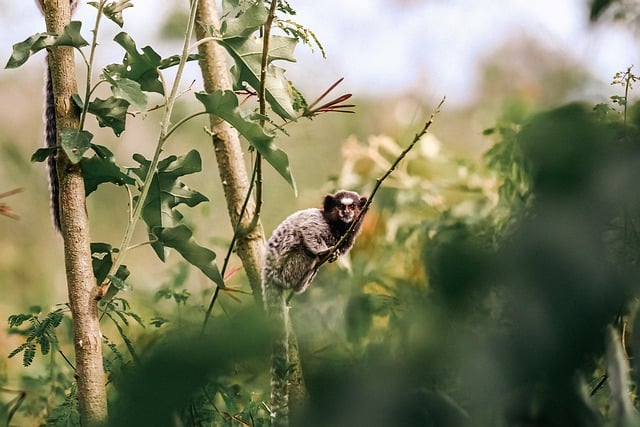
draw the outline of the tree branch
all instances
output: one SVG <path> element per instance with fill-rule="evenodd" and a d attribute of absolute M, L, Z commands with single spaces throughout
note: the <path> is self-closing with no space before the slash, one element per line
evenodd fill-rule
<path fill-rule="evenodd" d="M 428 131 L 433 122 L 436 115 L 440 112 L 441 108 L 447 98 L 444 96 L 421 130 L 416 134 L 411 142 L 400 154 L 389 168 L 381 177 L 376 179 L 376 183 L 373 190 L 355 221 L 352 222 L 348 230 L 336 244 L 319 259 L 316 269 L 318 268 L 329 260 L 342 244 L 354 234 L 356 226 L 363 218 L 372 203 L 377 192 L 383 183 L 396 169 L 398 165 Z M 292 291 L 287 298 L 287 304 L 295 293 Z"/>

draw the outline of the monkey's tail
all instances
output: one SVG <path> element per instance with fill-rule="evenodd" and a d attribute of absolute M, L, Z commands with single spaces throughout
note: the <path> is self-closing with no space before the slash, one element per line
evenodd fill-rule
<path fill-rule="evenodd" d="M 45 143 L 47 148 L 55 147 L 57 144 L 57 129 L 55 103 L 51 73 L 49 66 L 47 64 L 46 71 L 45 98 L 44 120 L 45 126 Z M 56 162 L 56 155 L 52 154 L 47 159 L 47 166 L 49 177 L 50 201 L 51 210 L 54 226 L 59 233 L 61 229 L 61 222 L 59 206 L 59 187 Z"/>
<path fill-rule="evenodd" d="M 274 334 L 273 341 L 271 367 L 271 427 L 287 427 L 289 424 L 289 377 L 290 373 L 289 348 L 289 315 L 284 295 L 281 289 L 274 285 L 265 283 L 263 286 L 263 293 L 267 314 L 272 325 L 272 329 Z"/>

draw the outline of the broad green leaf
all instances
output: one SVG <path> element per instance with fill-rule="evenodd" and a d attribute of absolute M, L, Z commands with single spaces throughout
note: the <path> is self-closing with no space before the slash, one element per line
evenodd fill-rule
<path fill-rule="evenodd" d="M 29 58 L 30 56 L 47 47 L 53 46 L 55 39 L 55 35 L 50 33 L 38 33 L 33 35 L 21 42 L 14 44 L 12 54 L 5 66 L 6 69 L 13 69 L 18 67 L 25 63 Z"/>
<path fill-rule="evenodd" d="M 60 145 L 69 159 L 73 164 L 77 164 L 82 158 L 84 154 L 91 146 L 91 141 L 93 136 L 90 132 L 83 130 L 80 131 L 76 129 L 67 128 L 60 132 Z"/>
<path fill-rule="evenodd" d="M 146 110 L 147 100 L 147 95 L 142 91 L 140 83 L 127 78 L 122 78 L 118 75 L 114 76 L 113 77 L 105 72 L 103 75 L 104 79 L 111 85 L 111 89 L 114 97 L 118 99 L 122 99 L 126 101 L 135 108 L 141 111 Z"/>
<path fill-rule="evenodd" d="M 126 52 L 122 64 L 112 64 L 105 67 L 104 73 L 109 75 L 113 78 L 126 78 L 135 81 L 139 83 L 143 91 L 160 93 L 164 94 L 163 85 L 159 79 L 159 75 L 157 69 L 161 63 L 161 58 L 149 45 L 143 48 L 142 53 L 138 52 L 135 42 L 126 32 L 120 32 L 113 39 L 124 48 Z"/>
<path fill-rule="evenodd" d="M 150 232 L 156 227 L 175 227 L 183 217 L 175 207 L 182 204 L 192 207 L 209 200 L 205 196 L 182 183 L 179 177 L 201 171 L 201 159 L 199 154 L 195 149 L 183 156 L 171 156 L 159 162 L 157 171 L 152 180 L 142 213 L 142 217 L 146 224 L 153 240 L 155 236 Z M 139 154 L 134 154 L 133 159 L 141 166 L 130 170 L 141 179 L 145 179 L 151 162 Z M 151 245 L 160 259 L 164 261 L 167 255 L 166 247 L 161 242 L 153 242 Z"/>
<path fill-rule="evenodd" d="M 56 151 L 57 151 L 57 147 L 46 147 L 44 148 L 40 148 L 35 151 L 31 158 L 31 162 L 42 162 L 46 160 L 50 156 L 55 155 Z"/>
<path fill-rule="evenodd" d="M 59 46 L 71 46 L 77 48 L 89 45 L 89 42 L 82 37 L 80 33 L 82 23 L 79 21 L 71 21 L 64 29 L 62 35 L 58 36 L 55 40 L 54 45 Z"/>
<path fill-rule="evenodd" d="M 206 111 L 221 118 L 231 124 L 242 136 L 246 138 L 249 142 L 282 177 L 290 184 L 294 191 L 297 191 L 294 179 L 290 169 L 288 157 L 285 152 L 276 146 L 273 142 L 273 135 L 267 134 L 263 128 L 257 123 L 243 117 L 238 107 L 238 103 L 237 96 L 231 91 L 218 91 L 211 93 L 199 92 L 195 94 L 197 99 L 204 104 Z"/>
<path fill-rule="evenodd" d="M 87 196 L 97 189 L 100 184 L 109 182 L 118 185 L 135 185 L 136 181 L 121 170 L 118 165 L 114 162 L 113 158 L 105 158 L 97 155 L 90 158 L 82 158 L 80 164 L 82 169 L 85 186 L 85 194 Z"/>
<path fill-rule="evenodd" d="M 115 135 L 118 136 L 125 130 L 127 110 L 130 104 L 126 99 L 118 98 L 113 96 L 104 100 L 97 98 L 93 101 L 89 103 L 88 111 L 96 116 L 100 127 L 108 127 L 113 130 Z"/>
<path fill-rule="evenodd" d="M 248 37 L 259 29 L 265 22 L 268 16 L 268 11 L 263 2 L 256 2 L 252 4 L 247 8 L 245 2 L 242 3 L 237 0 L 223 0 L 223 11 L 224 17 L 221 22 L 220 31 L 225 38 L 240 37 Z"/>
<path fill-rule="evenodd" d="M 158 242 L 165 246 L 173 248 L 182 255 L 185 260 L 199 269 L 210 279 L 215 282 L 219 287 L 225 288 L 224 281 L 215 263 L 216 255 L 213 251 L 198 245 L 193 237 L 190 229 L 186 226 L 182 224 L 175 227 L 169 228 L 156 227 L 152 229 L 153 234 L 158 238 Z"/>
<path fill-rule="evenodd" d="M 271 64 L 275 60 L 283 60 L 295 62 L 293 52 L 298 40 L 292 37 L 270 36 L 269 54 L 265 86 L 266 98 L 274 112 L 284 119 L 296 121 L 296 118 L 292 103 L 292 93 L 289 87 L 289 83 L 284 76 L 284 70 Z M 260 38 L 252 37 L 243 38 L 237 37 L 226 39 L 223 33 L 223 38 L 219 43 L 227 50 L 234 60 L 235 66 L 233 72 L 235 89 L 243 88 L 243 81 L 259 92 L 263 42 Z"/>
<path fill-rule="evenodd" d="M 163 59 L 157 69 L 166 69 L 178 65 L 180 61 L 181 55 L 176 54 L 169 57 Z M 187 62 L 193 61 L 195 60 L 199 60 L 200 56 L 197 54 L 190 54 L 187 58 Z"/>

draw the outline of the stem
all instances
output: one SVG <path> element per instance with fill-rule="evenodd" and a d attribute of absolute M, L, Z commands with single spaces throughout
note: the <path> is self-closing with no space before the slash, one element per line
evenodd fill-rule
<path fill-rule="evenodd" d="M 400 161 L 407 155 L 427 132 L 432 124 L 435 117 L 440 112 L 441 108 L 445 101 L 446 97 L 444 97 L 440 102 L 423 127 L 414 137 L 410 144 L 403 150 L 393 163 L 381 177 L 376 179 L 376 183 L 372 192 L 368 198 L 359 215 L 351 224 L 347 231 L 338 242 L 325 256 L 320 259 L 318 267 L 327 262 L 327 261 L 344 242 L 352 235 L 355 228 L 361 220 L 368 210 L 373 200 L 375 195 L 383 183 L 397 167 Z M 287 301 L 292 297 L 290 295 Z"/>
<path fill-rule="evenodd" d="M 268 16 L 264 24 L 260 79 L 259 108 L 261 117 L 266 116 L 266 89 L 267 69 L 269 61 L 269 46 L 271 30 L 275 15 L 277 4 L 277 0 L 271 0 Z M 256 173 L 255 177 L 256 185 L 256 207 L 254 215 L 249 227 L 254 227 L 259 220 L 262 204 L 262 162 L 261 155 L 256 151 L 256 160 L 255 165 Z M 260 126 L 264 128 L 265 124 L 265 119 L 260 119 Z"/>
<path fill-rule="evenodd" d="M 120 249 L 116 258 L 107 276 L 114 275 L 122 264 L 135 230 L 136 225 L 139 219 L 147 197 L 151 183 L 156 171 L 162 149 L 169 135 L 169 130 L 172 112 L 175 102 L 178 88 L 184 69 L 187 59 L 191 35 L 193 31 L 198 0 L 192 0 L 191 4 L 189 20 L 185 34 L 183 49 L 173 85 L 169 96 L 166 101 L 166 105 L 160 132 L 154 155 L 143 184 L 142 190 L 133 213 L 132 218 L 129 222 L 122 241 L 119 247 Z"/>
<path fill-rule="evenodd" d="M 237 240 L 240 234 L 240 225 L 247 208 L 247 206 L 251 198 L 251 194 L 255 180 L 257 169 L 254 167 L 248 190 L 239 215 L 234 228 L 234 233 L 223 262 L 223 265 L 221 271 L 221 275 L 224 279 L 228 264 Z M 207 309 L 201 330 L 201 334 L 204 334 L 211 313 L 218 296 L 220 287 L 216 285 L 213 296 Z"/>
<path fill-rule="evenodd" d="M 183 118 L 170 128 L 167 133 L 165 137 L 165 138 L 169 138 L 169 136 L 183 124 L 188 121 L 200 115 L 209 114 L 205 111 L 200 112 L 194 113 L 188 116 Z"/>

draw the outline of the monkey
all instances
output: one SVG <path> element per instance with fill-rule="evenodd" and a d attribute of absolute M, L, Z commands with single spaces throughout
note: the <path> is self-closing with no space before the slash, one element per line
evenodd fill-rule
<path fill-rule="evenodd" d="M 306 291 L 316 275 L 324 257 L 335 250 L 326 261 L 333 262 L 350 250 L 361 227 L 362 218 L 360 214 L 368 199 L 352 191 L 341 190 L 333 195 L 329 194 L 324 197 L 322 208 L 311 208 L 295 212 L 285 219 L 274 231 L 267 243 L 262 272 L 262 289 L 265 309 L 269 318 L 273 323 L 276 334 L 273 345 L 271 373 L 271 426 L 287 426 L 289 410 L 289 378 L 290 368 L 289 351 L 290 329 L 287 302 L 284 297 L 284 292 L 289 290 L 298 294 Z M 336 248 L 335 247 L 357 219 L 353 232 Z"/>
<path fill-rule="evenodd" d="M 46 60 L 47 62 L 45 80 L 45 104 L 43 122 L 44 120 L 44 131 L 45 147 L 50 148 L 57 146 L 57 127 L 55 107 L 55 101 L 53 89 L 53 83 L 47 56 Z M 47 159 L 48 178 L 49 182 L 50 200 L 50 205 L 54 228 L 57 232 L 61 232 L 61 222 L 59 204 L 59 187 L 56 160 L 56 155 L 52 154 Z M 43 0 L 36 0 L 36 4 L 44 16 L 44 7 Z M 77 0 L 69 0 L 72 14 L 75 10 L 77 5 Z"/>

